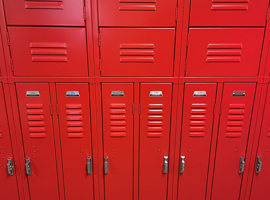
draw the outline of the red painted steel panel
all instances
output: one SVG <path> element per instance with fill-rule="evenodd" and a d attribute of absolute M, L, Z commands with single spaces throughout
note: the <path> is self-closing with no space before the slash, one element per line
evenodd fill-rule
<path fill-rule="evenodd" d="M 209 161 L 211 141 L 212 136 L 213 120 L 214 110 L 216 95 L 216 83 L 187 83 L 185 86 L 185 92 L 184 97 L 182 130 L 181 143 L 181 152 L 180 156 L 184 156 L 185 165 L 183 170 L 180 174 L 179 181 L 179 190 L 178 199 L 204 199 L 206 190 Z M 181 158 L 178 166 L 180 171 L 181 166 Z"/>
<path fill-rule="evenodd" d="M 267 10 L 269 2 L 268 0 L 259 0 L 261 1 L 253 0 L 191 0 L 190 21 L 191 26 L 266 26 L 266 20 Z"/>
<path fill-rule="evenodd" d="M 104 173 L 105 179 L 105 199 L 115 200 L 124 199 L 133 199 L 133 83 L 102 83 L 103 123 L 103 132 L 104 154 L 104 162 L 106 157 L 108 158 L 108 174 Z M 105 164 L 104 166 L 104 172 L 105 170 Z"/>
<path fill-rule="evenodd" d="M 258 73 L 264 32 L 264 28 L 210 28 L 204 29 L 198 28 L 193 28 L 189 30 L 189 36 L 186 69 L 186 76 L 256 76 Z"/>
<path fill-rule="evenodd" d="M 268 89 L 266 104 L 264 110 L 264 114 L 259 145 L 257 152 L 257 161 L 255 162 L 258 162 L 258 158 L 261 158 L 262 165 L 261 166 L 261 171 L 256 172 L 252 172 L 254 173 L 253 182 L 251 193 L 251 199 L 254 200 L 266 200 L 270 199 L 269 187 L 270 173 L 269 168 L 270 170 L 270 150 L 269 152 L 270 146 L 270 86 L 269 84 Z"/>
<path fill-rule="evenodd" d="M 84 26 L 84 1 L 82 0 L 31 0 L 4 0 L 4 6 L 5 6 L 7 25 L 43 25 L 64 26 Z"/>
<path fill-rule="evenodd" d="M 101 75 L 104 76 L 173 76 L 174 41 L 174 37 L 175 29 L 160 29 L 138 28 L 120 28 L 116 29 L 108 28 L 100 28 L 101 44 L 100 50 L 101 54 Z"/>
<path fill-rule="evenodd" d="M 92 161 L 91 145 L 90 118 L 89 89 L 87 83 L 60 83 L 56 85 L 57 89 L 57 93 L 59 116 L 60 131 L 62 152 L 63 169 L 65 189 L 65 197 L 68 199 L 93 199 Z M 89 165 L 87 162 L 89 158 Z"/>
<path fill-rule="evenodd" d="M 169 158 L 168 159 L 169 151 L 170 125 L 172 94 L 172 83 L 161 84 L 142 83 L 140 90 L 140 139 L 139 184 L 139 199 L 142 200 L 150 200 L 148 199 L 162 200 L 166 199 L 167 193 L 168 166 Z"/>
<path fill-rule="evenodd" d="M 25 159 L 30 159 L 31 165 L 31 175 L 28 175 L 28 179 L 31 199 L 48 200 L 48 199 L 55 200 L 59 199 L 58 185 L 55 153 L 54 134 L 52 124 L 51 112 L 50 93 L 48 84 L 44 83 L 16 83 L 19 108 L 20 112 L 21 124 L 25 155 Z"/>
<path fill-rule="evenodd" d="M 242 176 L 242 172 L 240 172 L 240 158 L 245 156 L 246 149 L 249 132 L 249 129 L 256 85 L 255 83 L 225 83 L 223 92 L 221 112 L 217 145 L 214 176 L 212 192 L 212 199 L 226 200 L 231 199 L 238 199 L 240 191 Z"/>
<path fill-rule="evenodd" d="M 10 35 L 11 45 L 10 44 L 14 68 L 14 75 L 17 76 L 85 76 L 88 76 L 85 30 L 84 28 L 65 28 L 31 27 L 9 27 L 8 30 Z"/>
<path fill-rule="evenodd" d="M 4 199 L 19 200 L 17 185 L 15 171 L 15 164 L 11 145 L 11 141 L 6 113 L 5 103 L 2 84 L 0 84 L 0 137 L 0 188 L 0 197 Z M 8 159 L 12 159 L 13 170 L 13 174 L 9 174 L 8 171 L 7 165 L 8 163 Z"/>
<path fill-rule="evenodd" d="M 113 0 L 109 1 L 103 0 L 99 0 L 99 25 L 102 26 L 146 26 L 151 27 L 149 26 L 166 27 L 174 27 L 176 22 L 176 10 L 177 0 Z"/>

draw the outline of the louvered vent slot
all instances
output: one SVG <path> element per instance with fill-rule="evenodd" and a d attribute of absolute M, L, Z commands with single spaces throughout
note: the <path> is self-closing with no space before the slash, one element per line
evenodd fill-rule
<path fill-rule="evenodd" d="M 148 137 L 158 137 L 158 138 L 163 136 L 163 131 L 164 109 L 164 105 L 162 104 L 148 104 L 148 113 L 147 134 Z"/>
<path fill-rule="evenodd" d="M 207 115 L 206 117 L 207 109 L 207 104 L 203 103 L 193 103 L 191 106 L 191 112 L 190 125 L 190 129 L 189 136 L 192 137 L 201 137 L 205 136 L 205 130 Z"/>
<path fill-rule="evenodd" d="M 42 138 L 46 137 L 46 130 L 45 126 L 44 115 L 43 104 L 27 104 L 26 106 L 27 112 L 27 116 L 29 133 L 31 138 Z"/>
<path fill-rule="evenodd" d="M 63 1 L 61 0 L 25 0 L 25 8 L 28 9 L 63 9 Z"/>
<path fill-rule="evenodd" d="M 140 0 L 120 0 L 119 3 L 119 10 L 122 11 L 156 11 L 157 9 L 156 0 L 152 0 L 144 1 L 143 2 Z"/>
<path fill-rule="evenodd" d="M 155 45 L 151 43 L 147 44 L 147 43 L 136 43 L 132 44 L 121 44 L 120 47 L 120 63 L 154 63 L 155 61 L 154 57 L 155 53 Z"/>
<path fill-rule="evenodd" d="M 110 133 L 111 137 L 125 137 L 127 133 L 126 130 L 127 129 L 126 124 L 127 124 L 126 117 L 126 104 L 122 103 L 111 103 L 110 106 Z"/>
<path fill-rule="evenodd" d="M 84 137 L 83 120 L 82 104 L 66 104 L 66 113 L 67 123 L 67 136 L 70 138 L 80 138 Z"/>
<path fill-rule="evenodd" d="M 212 0 L 212 5 L 211 9 L 214 10 L 221 10 L 219 11 L 226 10 L 224 11 L 232 10 L 239 11 L 244 11 L 248 10 L 248 6 L 249 0 L 217 0 Z"/>
<path fill-rule="evenodd" d="M 207 48 L 207 53 L 206 62 L 209 63 L 223 63 L 232 62 L 234 63 L 241 62 L 242 48 L 242 44 L 231 44 L 221 43 L 219 44 L 209 44 Z"/>
<path fill-rule="evenodd" d="M 229 110 L 228 114 L 227 127 L 226 137 L 238 138 L 241 137 L 243 128 L 243 124 L 245 109 L 245 104 L 230 104 Z"/>
<path fill-rule="evenodd" d="M 65 43 L 30 43 L 30 50 L 32 57 L 32 61 L 35 62 L 66 62 L 68 61 L 67 54 L 67 44 Z"/>

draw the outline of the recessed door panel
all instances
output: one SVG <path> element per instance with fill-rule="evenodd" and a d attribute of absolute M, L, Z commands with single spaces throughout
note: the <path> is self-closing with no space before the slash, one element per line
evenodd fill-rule
<path fill-rule="evenodd" d="M 176 10 L 177 0 L 112 0 L 108 1 L 104 0 L 99 0 L 99 18 L 100 26 L 146 26 L 171 27 L 175 26 L 176 18 Z"/>
<path fill-rule="evenodd" d="M 182 128 L 180 161 L 179 162 L 179 194 L 178 199 L 204 199 L 206 190 L 207 179 L 212 133 L 215 100 L 216 96 L 216 83 L 198 83 L 200 84 L 187 83 L 185 86 Z"/>
<path fill-rule="evenodd" d="M 12 151 L 11 142 L 6 112 L 5 103 L 3 92 L 2 84 L 0 82 L 0 137 L 0 189 L 0 197 L 4 199 L 6 198 L 14 200 L 19 200 L 15 170 L 15 164 Z"/>
<path fill-rule="evenodd" d="M 19 76 L 72 76 L 70 77 L 88 76 L 86 48 L 85 29 L 83 28 L 59 28 L 37 27 L 9 27 L 8 29 L 10 36 L 11 46 L 10 44 L 14 68 L 14 76 Z"/>
<path fill-rule="evenodd" d="M 28 179 L 31 199 L 48 200 L 48 199 L 55 200 L 59 200 L 57 173 L 54 138 L 54 134 L 52 124 L 50 94 L 49 85 L 45 83 L 19 83 L 16 84 L 18 100 L 20 115 L 24 148 L 25 154 L 25 168 Z"/>
<path fill-rule="evenodd" d="M 191 26 L 265 26 L 266 22 L 266 15 L 269 2 L 268 0 L 259 0 L 261 1 L 253 0 L 191 0 L 190 23 Z"/>
<path fill-rule="evenodd" d="M 93 199 L 92 161 L 93 163 L 91 148 L 90 115 L 89 92 L 88 83 L 59 83 L 57 86 L 57 98 L 58 102 L 59 118 L 61 141 L 62 153 L 63 168 L 65 191 L 65 195 L 67 199 L 79 199 L 84 200 Z"/>
<path fill-rule="evenodd" d="M 254 97 L 256 85 L 255 83 L 225 83 L 223 92 L 221 112 L 219 127 L 217 146 L 215 162 L 215 167 L 212 194 L 212 199 L 226 200 L 231 199 L 238 199 L 240 191 L 242 176 L 245 169 L 245 156 L 251 118 Z"/>
<path fill-rule="evenodd" d="M 142 83 L 140 90 L 140 146 L 139 188 L 139 199 L 142 200 L 150 200 L 148 199 L 162 200 L 166 199 L 167 193 L 167 186 L 169 158 L 169 149 L 170 127 L 171 106 L 172 96 L 172 84 L 152 84 Z"/>
<path fill-rule="evenodd" d="M 102 83 L 103 123 L 103 132 L 104 154 L 104 166 L 103 164 L 105 181 L 105 199 L 115 200 L 124 199 L 133 199 L 133 83 Z"/>
<path fill-rule="evenodd" d="M 255 172 L 252 173 L 254 173 L 252 189 L 251 194 L 251 199 L 254 200 L 260 199 L 261 200 L 266 200 L 270 199 L 269 189 L 270 171 L 269 172 L 270 166 L 270 150 L 269 152 L 270 146 L 270 86 L 269 84 L 268 89 L 266 104 L 264 110 L 264 114 L 263 121 L 261 129 L 261 133 L 258 150 L 257 152 L 256 165 Z"/>
<path fill-rule="evenodd" d="M 120 28 L 116 29 L 110 28 L 103 28 L 100 30 L 101 42 L 101 48 L 100 46 L 101 54 L 101 75 L 104 76 L 172 76 L 173 74 L 174 43 L 174 29 L 163 29 L 135 28 Z"/>
<path fill-rule="evenodd" d="M 232 76 L 236 77 L 249 76 L 257 76 L 258 74 L 262 46 L 264 33 L 264 28 L 258 28 L 209 28 L 205 29 L 199 28 L 192 28 L 189 30 L 188 51 L 186 65 L 186 76 L 197 76 L 201 77 L 210 76 L 217 76 L 221 77 Z"/>
<path fill-rule="evenodd" d="M 82 0 L 31 0 L 4 0 L 4 6 L 5 6 L 7 25 L 42 25 L 63 26 L 84 26 L 84 1 Z"/>

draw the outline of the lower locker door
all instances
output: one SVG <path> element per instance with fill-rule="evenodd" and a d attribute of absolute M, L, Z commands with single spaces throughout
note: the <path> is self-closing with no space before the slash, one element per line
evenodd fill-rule
<path fill-rule="evenodd" d="M 93 191 L 92 168 L 91 136 L 90 128 L 90 116 L 89 93 L 88 83 L 77 84 L 73 83 L 62 84 L 57 84 L 57 96 L 59 115 L 59 119 L 61 140 L 62 154 L 63 168 L 65 191 L 65 196 L 67 200 L 89 200 L 93 199 Z"/>
<path fill-rule="evenodd" d="M 31 200 L 59 200 L 58 186 L 55 151 L 54 136 L 52 123 L 51 112 L 50 94 L 49 85 L 45 83 L 20 83 L 16 84 L 19 107 L 20 113 L 22 132 L 25 154 L 25 168 L 28 178 Z"/>
<path fill-rule="evenodd" d="M 245 156 L 251 118 L 256 84 L 254 83 L 225 83 L 222 100 L 218 138 L 216 155 L 214 176 L 212 192 L 212 200 L 233 200 L 239 198 L 242 176 L 245 166 Z"/>
<path fill-rule="evenodd" d="M 6 113 L 5 102 L 3 92 L 2 84 L 0 84 L 0 138 L 0 190 L 0 199 L 4 199 L 17 200 L 19 199 L 16 178 L 15 173 L 15 169 L 12 150 L 11 145 L 9 130 L 7 118 Z"/>
<path fill-rule="evenodd" d="M 216 83 L 197 84 L 189 83 L 185 85 L 182 130 L 181 137 L 181 150 L 179 164 L 179 192 L 178 199 L 189 199 L 191 200 L 204 199 L 205 195 L 208 171 L 209 160 L 213 121 L 214 108 L 216 95 Z"/>
<path fill-rule="evenodd" d="M 103 132 L 104 154 L 104 164 L 105 190 L 105 200 L 133 200 L 133 83 L 103 83 L 102 86 L 103 121 Z"/>
<path fill-rule="evenodd" d="M 170 124 L 172 93 L 172 84 L 148 84 L 141 84 L 140 93 L 140 102 L 141 106 L 140 111 L 140 158 L 139 171 L 139 200 L 148 200 L 152 199 L 159 200 L 165 200 L 167 195 L 167 178 L 169 157 L 168 159 L 169 151 Z"/>
<path fill-rule="evenodd" d="M 262 124 L 260 140 L 258 149 L 257 154 L 256 168 L 254 173 L 252 189 L 251 194 L 251 199 L 254 200 L 269 200 L 270 198 L 269 187 L 270 189 L 270 184 L 269 179 L 270 181 L 270 147 L 270 84 L 268 87 L 268 92 L 266 102 L 266 106 L 264 110 L 263 124 Z"/>

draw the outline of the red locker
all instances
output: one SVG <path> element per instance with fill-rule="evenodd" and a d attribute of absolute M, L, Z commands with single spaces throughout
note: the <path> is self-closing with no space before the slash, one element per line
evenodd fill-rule
<path fill-rule="evenodd" d="M 199 28 L 193 28 L 189 30 L 188 47 L 186 70 L 186 76 L 198 76 L 202 77 L 209 76 L 243 76 L 256 76 L 258 73 L 264 32 L 264 28 L 209 28 L 205 29 Z"/>
<path fill-rule="evenodd" d="M 62 28 L 40 27 L 10 27 L 8 28 L 11 44 L 11 52 L 14 68 L 14 75 L 18 76 L 88 76 L 85 30 L 84 28 Z"/>
<path fill-rule="evenodd" d="M 25 169 L 28 180 L 31 199 L 36 200 L 59 200 L 58 184 L 57 175 L 54 136 L 51 114 L 51 109 L 49 85 L 45 83 L 20 83 L 16 84 L 22 131 L 23 140 L 25 155 Z"/>
<path fill-rule="evenodd" d="M 170 129 L 171 104 L 172 98 L 172 83 L 162 84 L 142 83 L 140 90 L 140 146 L 139 188 L 139 199 L 142 200 L 150 200 L 148 199 L 162 200 L 166 199 L 167 195 L 168 164 Z"/>
<path fill-rule="evenodd" d="M 99 26 L 139 26 L 143 27 L 147 26 L 150 27 L 154 26 L 159 27 L 174 27 L 176 22 L 176 12 L 177 0 L 113 0 L 109 1 L 103 0 L 99 0 Z"/>
<path fill-rule="evenodd" d="M 212 199 L 226 200 L 231 199 L 238 199 L 241 185 L 242 177 L 245 167 L 245 156 L 246 150 L 252 111 L 256 84 L 254 83 L 225 83 L 223 93 L 218 136 L 215 164 L 214 176 L 212 192 Z"/>
<path fill-rule="evenodd" d="M 259 0 L 261 1 L 253 0 L 191 0 L 190 17 L 190 25 L 193 26 L 265 26 L 266 20 L 267 10 L 269 2 L 268 0 Z"/>
<path fill-rule="evenodd" d="M 211 141 L 212 135 L 213 120 L 216 92 L 216 83 L 187 83 L 185 86 L 183 113 L 181 144 L 181 150 L 179 164 L 179 178 L 178 199 L 205 199 L 205 196 L 207 180 Z"/>
<path fill-rule="evenodd" d="M 74 200 L 77 199 L 84 200 L 93 199 L 93 191 L 92 168 L 91 136 L 90 127 L 89 89 L 87 83 L 60 83 L 56 85 L 57 89 L 57 97 L 59 114 L 59 118 L 61 141 L 62 153 L 63 169 L 65 189 L 65 198 Z"/>
<path fill-rule="evenodd" d="M 115 200 L 124 199 L 133 199 L 133 83 L 102 83 L 103 123 L 103 133 L 104 155 L 104 163 L 105 189 L 105 199 Z"/>
<path fill-rule="evenodd" d="M 173 74 L 174 44 L 174 38 L 175 30 L 167 28 L 168 29 L 159 28 L 161 29 L 137 28 L 100 28 L 101 45 L 100 49 L 101 53 L 101 75 L 104 76 L 172 76 Z"/>
<path fill-rule="evenodd" d="M 4 0 L 4 4 L 5 8 L 7 24 L 10 25 L 42 25 L 63 26 L 84 26 L 84 0 Z"/>
<path fill-rule="evenodd" d="M 19 198 L 16 179 L 15 169 L 15 165 L 11 144 L 11 140 L 9 132 L 8 122 L 6 114 L 6 108 L 3 92 L 3 88 L 1 82 L 0 84 L 0 137 L 0 189 L 0 195 L 1 199 L 3 199 L 7 198 L 11 200 L 19 200 Z"/>
<path fill-rule="evenodd" d="M 253 179 L 253 183 L 251 193 L 251 199 L 254 200 L 266 200 L 270 199 L 269 188 L 270 170 L 269 172 L 270 166 L 270 113 L 270 86 L 269 84 L 268 89 L 266 104 L 264 110 L 264 114 L 263 121 L 261 129 L 261 133 L 260 137 L 259 146 L 257 152 L 256 166 L 255 170 Z"/>

